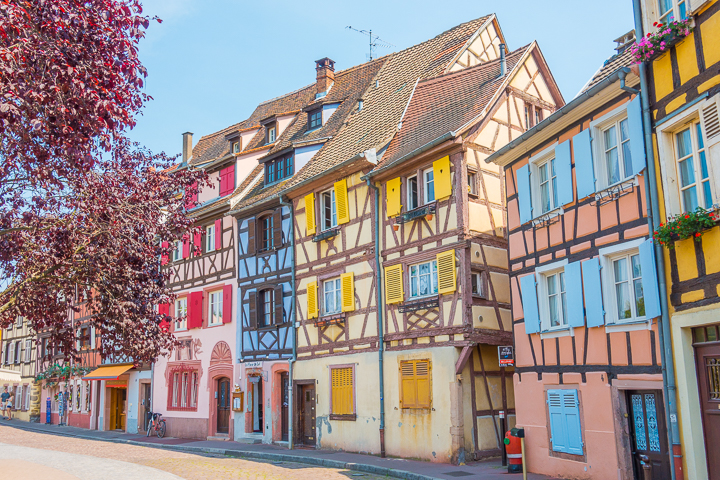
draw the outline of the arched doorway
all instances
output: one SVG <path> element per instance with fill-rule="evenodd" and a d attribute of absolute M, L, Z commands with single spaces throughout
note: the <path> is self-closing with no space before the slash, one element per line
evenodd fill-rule
<path fill-rule="evenodd" d="M 210 416 L 208 424 L 208 436 L 233 437 L 233 425 L 231 412 L 233 368 L 231 351 L 228 344 L 223 341 L 218 341 L 213 349 L 211 355 L 208 379 L 208 387 L 210 395 Z"/>
<path fill-rule="evenodd" d="M 217 381 L 216 431 L 219 434 L 229 434 L 230 414 L 231 407 L 230 403 L 231 401 L 230 380 L 226 377 L 220 377 Z"/>

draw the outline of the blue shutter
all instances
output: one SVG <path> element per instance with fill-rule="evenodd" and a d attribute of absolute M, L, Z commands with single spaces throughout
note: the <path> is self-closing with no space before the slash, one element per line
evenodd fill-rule
<path fill-rule="evenodd" d="M 577 390 L 560 390 L 562 398 L 564 421 L 567 443 L 566 452 L 572 454 L 583 455 L 583 446 L 579 407 Z"/>
<path fill-rule="evenodd" d="M 537 297 L 535 275 L 531 274 L 521 278 L 520 280 L 525 328 L 527 334 L 536 333 L 540 331 L 540 324 Z"/>
<path fill-rule="evenodd" d="M 558 452 L 568 452 L 568 438 L 565 426 L 565 417 L 563 409 L 563 390 L 554 389 L 547 391 L 547 395 L 548 411 L 550 419 L 551 436 L 552 450 Z"/>
<path fill-rule="evenodd" d="M 524 165 L 517 170 L 517 186 L 518 196 L 519 212 L 521 224 L 528 222 L 532 219 L 532 206 L 531 201 L 530 178 L 529 165 Z"/>
<path fill-rule="evenodd" d="M 645 310 L 645 315 L 648 319 L 657 317 L 661 315 L 660 301 L 658 291 L 657 269 L 655 264 L 654 247 L 653 240 L 649 239 L 640 245 L 639 250 Z"/>
<path fill-rule="evenodd" d="M 639 94 L 627 105 L 627 113 L 630 142 L 630 148 L 633 171 L 633 174 L 638 175 L 646 166 L 646 162 L 642 118 L 642 111 Z"/>
<path fill-rule="evenodd" d="M 575 166 L 575 174 L 577 186 L 577 194 L 578 200 L 585 198 L 595 192 L 595 179 L 593 163 L 591 142 L 590 129 L 586 129 L 574 136 L 572 140 L 573 146 L 573 154 Z"/>
<path fill-rule="evenodd" d="M 569 140 L 555 146 L 555 169 L 557 177 L 559 191 L 558 196 L 560 206 L 572 203 L 574 198 L 573 194 L 572 171 L 571 162 L 570 143 Z"/>
<path fill-rule="evenodd" d="M 582 263 L 582 275 L 584 287 L 586 294 L 584 297 L 585 303 L 587 322 L 587 327 L 594 327 L 604 325 L 604 315 L 599 259 L 593 258 Z"/>
<path fill-rule="evenodd" d="M 567 264 L 564 268 L 565 288 L 567 303 L 567 308 L 568 324 L 573 327 L 580 327 L 584 326 L 584 312 L 582 286 L 582 282 L 581 265 L 579 261 Z"/>

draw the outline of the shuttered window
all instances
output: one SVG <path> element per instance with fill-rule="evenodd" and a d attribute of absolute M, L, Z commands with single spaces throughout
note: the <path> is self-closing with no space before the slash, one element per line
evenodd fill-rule
<path fill-rule="evenodd" d="M 314 235 L 316 232 L 315 209 L 315 198 L 313 192 L 305 196 L 305 206 L 306 228 L 306 235 Z"/>
<path fill-rule="evenodd" d="M 353 367 L 331 367 L 331 382 L 332 386 L 331 395 L 331 413 L 335 415 L 351 415 L 355 413 L 354 408 L 354 388 Z"/>
<path fill-rule="evenodd" d="M 401 203 L 401 178 L 399 177 L 389 180 L 386 184 L 386 214 L 388 218 L 395 216 L 400 214 L 402 206 Z"/>
<path fill-rule="evenodd" d="M 307 300 L 308 318 L 310 319 L 318 317 L 318 301 L 317 294 L 318 290 L 317 286 L 317 282 L 310 282 L 307 287 Z"/>
<path fill-rule="evenodd" d="M 436 258 L 437 262 L 438 288 L 438 293 L 443 294 L 456 292 L 456 277 L 455 254 L 455 250 L 451 250 L 437 254 Z"/>
<path fill-rule="evenodd" d="M 349 206 L 347 184 L 346 179 L 342 179 L 334 184 L 335 195 L 337 216 L 337 224 L 339 225 L 344 224 L 349 222 Z"/>
<path fill-rule="evenodd" d="M 402 265 L 394 265 L 385 268 L 386 303 L 390 304 L 402 302 L 404 297 L 402 271 Z"/>
<path fill-rule="evenodd" d="M 422 359 L 418 360 L 400 361 L 401 399 L 400 397 L 401 408 L 431 408 L 431 361 L 427 359 Z"/>
<path fill-rule="evenodd" d="M 452 193 L 452 184 L 450 168 L 450 161 L 448 155 L 434 162 L 433 163 L 435 198 L 439 200 L 449 197 Z"/>
<path fill-rule="evenodd" d="M 579 455 L 583 455 L 583 445 L 577 389 L 555 389 L 547 391 L 547 398 L 551 435 L 551 440 L 553 451 Z"/>
<path fill-rule="evenodd" d="M 347 312 L 355 310 L 354 283 L 354 275 L 352 272 L 341 274 L 341 301 L 342 303 L 341 308 L 342 312 Z"/>

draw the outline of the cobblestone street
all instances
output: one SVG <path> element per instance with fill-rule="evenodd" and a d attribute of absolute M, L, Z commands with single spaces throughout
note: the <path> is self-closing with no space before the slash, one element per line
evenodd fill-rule
<path fill-rule="evenodd" d="M 41 478 L 94 480 L 109 479 L 143 478 L 151 480 L 158 479 L 184 478 L 189 480 L 224 479 L 272 480 L 277 479 L 287 480 L 300 479 L 329 480 L 355 478 L 366 480 L 375 480 L 386 477 L 328 468 L 321 468 L 297 463 L 248 461 L 217 455 L 202 455 L 182 453 L 168 450 L 87 440 L 49 435 L 0 426 L 0 461 L 3 466 L 3 474 L 10 478 Z M 26 476 L 32 471 L 31 477 Z"/>

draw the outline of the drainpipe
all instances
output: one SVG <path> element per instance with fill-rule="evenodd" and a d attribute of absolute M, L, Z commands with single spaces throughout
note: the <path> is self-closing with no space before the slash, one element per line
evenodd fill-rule
<path fill-rule="evenodd" d="M 295 324 L 296 280 L 295 246 L 294 227 L 294 212 L 292 202 L 286 202 L 280 196 L 280 205 L 288 207 L 290 211 L 291 234 L 290 237 L 290 247 L 292 256 L 291 261 L 291 309 L 289 317 L 291 326 L 292 358 L 288 361 L 289 367 L 288 375 L 289 379 L 288 418 L 288 447 L 291 451 L 294 447 L 294 389 L 293 384 L 294 364 L 297 359 L 296 332 Z"/>
<path fill-rule="evenodd" d="M 682 478 L 682 457 L 679 430 L 677 420 L 677 394 L 675 380 L 675 372 L 668 307 L 667 288 L 663 247 L 655 244 L 655 254 L 657 265 L 658 282 L 662 315 L 659 333 L 661 345 L 661 356 L 665 407 L 668 414 L 666 418 L 669 440 L 671 447 L 670 457 L 671 463 L 671 479 Z M 660 217 L 659 210 L 658 189 L 653 151 L 654 150 L 652 134 L 647 73 L 647 65 L 642 61 L 639 65 L 640 81 L 640 94 L 643 116 L 643 128 L 646 151 L 647 165 L 647 187 L 646 192 L 648 207 L 648 224 L 651 232 L 655 231 L 655 223 Z M 633 0 L 634 21 L 636 38 L 644 38 L 640 0 Z"/>
<path fill-rule="evenodd" d="M 384 392 L 384 358 L 383 360 L 384 348 L 383 319 L 382 296 L 382 283 L 379 248 L 380 250 L 380 227 L 379 204 L 380 201 L 379 188 L 372 183 L 370 178 L 366 178 L 366 182 L 369 188 L 374 189 L 375 209 L 375 259 L 377 294 L 376 300 L 378 320 L 378 334 L 379 376 L 380 410 L 380 425 L 379 429 L 380 439 L 380 454 L 381 458 L 385 458 L 385 439 L 384 435 L 385 423 Z"/>

